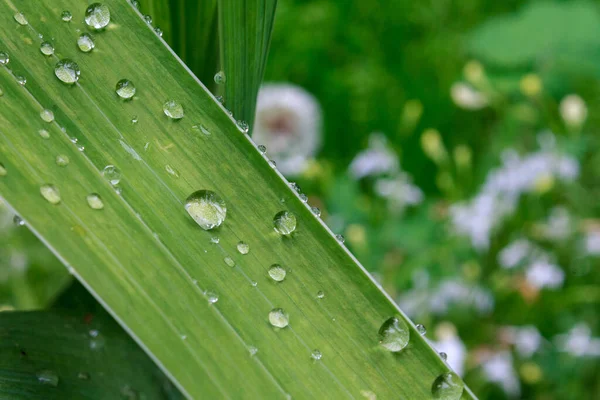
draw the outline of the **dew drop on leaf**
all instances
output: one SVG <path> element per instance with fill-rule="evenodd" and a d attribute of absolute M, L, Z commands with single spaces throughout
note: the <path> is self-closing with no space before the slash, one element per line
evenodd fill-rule
<path fill-rule="evenodd" d="M 222 198 L 214 192 L 207 190 L 200 190 L 191 194 L 186 200 L 185 205 L 185 209 L 194 220 L 202 229 L 207 230 L 213 229 L 220 226 L 226 218 L 226 213 L 227 211 L 226 204 Z"/>
<path fill-rule="evenodd" d="M 335 237 L 337 241 L 343 244 L 345 241 L 345 240 L 344 236 L 340 234 L 336 234 Z"/>
<path fill-rule="evenodd" d="M 28 25 L 28 22 L 24 14 L 20 12 L 19 12 L 14 15 L 14 17 L 15 21 L 19 24 L 23 26 Z"/>
<path fill-rule="evenodd" d="M 219 237 L 217 236 L 213 236 L 210 238 L 210 242 L 214 244 L 218 244 L 220 241 Z"/>
<path fill-rule="evenodd" d="M 68 165 L 70 161 L 68 157 L 68 156 L 62 154 L 57 156 L 56 157 L 55 161 L 58 166 L 63 167 L 67 166 Z"/>
<path fill-rule="evenodd" d="M 458 400 L 462 395 L 464 387 L 464 384 L 458 375 L 452 372 L 448 372 L 439 376 L 434 380 L 431 391 L 432 391 L 433 399 L 440 400 Z"/>
<path fill-rule="evenodd" d="M 37 380 L 42 384 L 55 387 L 58 386 L 59 380 L 59 378 L 55 371 L 47 370 L 41 370 L 36 373 Z"/>
<path fill-rule="evenodd" d="M 264 145 L 258 145 L 257 147 L 259 151 L 261 154 L 265 154 L 267 150 L 266 146 Z"/>
<path fill-rule="evenodd" d="M 182 105 L 178 102 L 174 100 L 168 100 L 170 101 L 166 101 L 163 105 L 163 110 L 166 116 L 167 115 L 169 118 L 174 119 L 180 119 L 184 117 L 184 111 Z"/>
<path fill-rule="evenodd" d="M 214 79 L 215 83 L 220 85 L 226 83 L 226 77 L 224 71 L 220 71 L 215 74 Z"/>
<path fill-rule="evenodd" d="M 136 89 L 134 85 L 130 80 L 126 79 L 123 79 L 116 83 L 116 91 L 117 95 L 123 99 L 128 99 L 132 98 L 135 94 L 136 93 Z"/>
<path fill-rule="evenodd" d="M 163 35 L 163 31 L 160 28 L 156 27 L 154 30 L 156 34 L 160 37 L 164 36 Z"/>
<path fill-rule="evenodd" d="M 0 177 L 6 176 L 7 174 L 7 170 L 3 164 L 1 162 L 0 165 Z"/>
<path fill-rule="evenodd" d="M 269 160 L 268 163 L 272 168 L 276 168 L 276 162 L 273 160 Z"/>
<path fill-rule="evenodd" d="M 248 349 L 250 353 L 251 356 L 253 356 L 257 354 L 258 350 L 259 349 L 254 346 L 250 346 L 249 348 L 248 346 Z"/>
<path fill-rule="evenodd" d="M 422 336 L 426 335 L 426 328 L 425 326 L 421 324 L 418 324 L 415 326 L 418 333 Z"/>
<path fill-rule="evenodd" d="M 40 187 L 40 192 L 43 198 L 47 200 L 48 202 L 52 204 L 56 204 L 60 203 L 61 199 L 59 190 L 54 186 L 50 184 L 45 184 Z"/>
<path fill-rule="evenodd" d="M 207 291 L 204 293 L 209 303 L 209 304 L 213 304 L 217 302 L 219 299 L 218 295 L 215 293 L 211 291 Z"/>
<path fill-rule="evenodd" d="M 104 28 L 109 24 L 110 20 L 110 12 L 109 8 L 105 5 L 100 3 L 96 3 L 89 5 L 85 12 L 85 23 L 91 28 L 98 30 Z"/>
<path fill-rule="evenodd" d="M 62 12 L 61 17 L 62 21 L 66 22 L 70 22 L 72 19 L 72 14 L 70 11 L 66 10 Z"/>
<path fill-rule="evenodd" d="M 6 65 L 9 63 L 10 59 L 9 55 L 6 52 L 0 51 L 0 65 Z"/>
<path fill-rule="evenodd" d="M 50 56 L 54 54 L 54 47 L 50 42 L 46 41 L 45 41 L 41 43 L 40 48 L 41 53 L 47 56 Z"/>
<path fill-rule="evenodd" d="M 40 116 L 43 121 L 50 123 L 54 121 L 54 115 L 52 111 L 48 109 L 45 109 L 40 112 Z"/>
<path fill-rule="evenodd" d="M 319 350 L 315 349 L 311 354 L 311 358 L 316 361 L 317 361 L 321 360 L 322 356 L 322 354 Z"/>
<path fill-rule="evenodd" d="M 317 298 L 319 299 L 323 299 L 325 296 L 325 295 L 323 291 L 319 291 L 317 294 Z"/>
<path fill-rule="evenodd" d="M 446 361 L 447 359 L 447 354 L 444 352 L 440 352 L 439 354 L 443 361 Z"/>
<path fill-rule="evenodd" d="M 144 21 L 148 24 L 152 24 L 153 20 L 151 16 L 149 15 L 144 15 L 143 17 Z"/>
<path fill-rule="evenodd" d="M 242 120 L 238 120 L 237 122 L 236 120 L 236 125 L 238 128 L 242 133 L 248 133 L 249 129 L 249 128 L 248 124 L 244 121 Z"/>
<path fill-rule="evenodd" d="M 87 33 L 84 33 L 78 37 L 77 43 L 78 47 L 81 51 L 86 53 L 91 51 L 94 49 L 95 45 L 94 41 L 91 35 Z"/>
<path fill-rule="evenodd" d="M 17 215 L 15 215 L 13 219 L 13 222 L 15 226 L 20 227 L 25 225 L 25 221 L 20 217 Z"/>
<path fill-rule="evenodd" d="M 244 255 L 248 254 L 250 248 L 248 244 L 242 241 L 241 241 L 237 244 L 237 248 L 238 252 Z"/>
<path fill-rule="evenodd" d="M 102 174 L 104 178 L 108 180 L 110 184 L 114 186 L 118 185 L 121 179 L 121 174 L 120 170 L 113 165 L 108 165 L 102 170 Z"/>
<path fill-rule="evenodd" d="M 408 344 L 410 335 L 408 327 L 404 321 L 395 317 L 391 317 L 383 323 L 379 331 L 380 341 L 380 345 L 391 352 L 398 352 L 405 348 Z"/>
<path fill-rule="evenodd" d="M 230 267 L 235 267 L 235 261 L 230 257 L 228 256 L 224 258 L 225 263 Z"/>
<path fill-rule="evenodd" d="M 284 328 L 288 326 L 289 322 L 289 316 L 285 313 L 283 309 L 279 308 L 274 308 L 269 314 L 268 318 L 271 325 L 278 328 Z"/>
<path fill-rule="evenodd" d="M 58 62 L 55 67 L 55 74 L 59 80 L 65 83 L 69 84 L 73 84 L 77 82 L 79 78 L 80 74 L 80 70 L 78 65 L 73 61 L 69 59 L 63 59 Z"/>
<path fill-rule="evenodd" d="M 278 264 L 273 264 L 269 269 L 268 273 L 271 278 L 275 281 L 280 282 L 284 280 L 286 276 L 287 273 L 285 269 Z"/>
<path fill-rule="evenodd" d="M 288 211 L 281 211 L 274 216 L 273 223 L 275 231 L 281 235 L 290 235 L 296 228 L 296 218 L 294 214 Z"/>
<path fill-rule="evenodd" d="M 88 204 L 92 209 L 96 210 L 100 210 L 104 208 L 104 204 L 100 196 L 96 193 L 92 193 L 88 195 L 87 195 L 86 199 Z"/>
<path fill-rule="evenodd" d="M 27 82 L 27 79 L 23 76 L 17 76 L 16 79 L 18 83 L 22 86 L 25 86 Z"/>
<path fill-rule="evenodd" d="M 305 194 L 304 193 L 300 193 L 299 196 L 300 200 L 305 203 L 308 202 L 308 196 Z"/>
<path fill-rule="evenodd" d="M 321 212 L 319 208 L 317 207 L 311 207 L 311 211 L 315 216 L 319 217 L 321 216 Z"/>

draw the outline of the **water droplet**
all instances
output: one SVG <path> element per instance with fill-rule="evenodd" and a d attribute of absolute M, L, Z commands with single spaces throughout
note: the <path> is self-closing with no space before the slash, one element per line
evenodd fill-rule
<path fill-rule="evenodd" d="M 268 160 L 268 164 L 273 168 L 276 168 L 276 162 L 273 160 Z"/>
<path fill-rule="evenodd" d="M 174 168 L 167 164 L 166 166 L 165 164 L 165 169 L 167 173 L 177 178 L 179 178 L 180 174 L 179 174 L 178 170 L 174 169 Z"/>
<path fill-rule="evenodd" d="M 86 149 L 85 148 L 83 145 L 79 144 L 77 144 L 76 147 L 78 151 L 82 152 Z"/>
<path fill-rule="evenodd" d="M 291 181 L 293 182 L 289 182 L 289 186 L 295 191 L 298 193 L 301 193 L 301 189 L 299 185 L 295 182 Z"/>
<path fill-rule="evenodd" d="M 23 76 L 17 76 L 16 79 L 18 83 L 22 86 L 25 86 L 27 81 L 27 79 Z"/>
<path fill-rule="evenodd" d="M 257 354 L 258 350 L 255 346 L 249 346 L 248 349 L 249 351 L 251 356 L 253 356 Z"/>
<path fill-rule="evenodd" d="M 422 336 L 426 335 L 426 330 L 425 326 L 421 324 L 418 324 L 415 326 L 418 333 Z"/>
<path fill-rule="evenodd" d="M 184 111 L 182 105 L 178 102 L 174 100 L 169 100 L 163 104 L 163 110 L 166 116 L 167 115 L 169 118 L 174 119 L 180 119 L 184 117 Z"/>
<path fill-rule="evenodd" d="M 50 42 L 46 41 L 45 41 L 41 43 L 40 48 L 41 53 L 47 56 L 50 56 L 54 54 L 54 47 Z"/>
<path fill-rule="evenodd" d="M 185 208 L 189 214 L 202 229 L 207 230 L 213 229 L 220 226 L 225 219 L 227 210 L 226 205 L 222 198 L 214 192 L 207 190 L 200 190 L 193 193 L 186 199 Z"/>
<path fill-rule="evenodd" d="M 393 352 L 398 352 L 405 348 L 409 341 L 410 334 L 407 326 L 405 322 L 395 317 L 391 317 L 383 323 L 379 331 L 380 341 L 380 345 L 386 349 Z"/>
<path fill-rule="evenodd" d="M 285 313 L 283 309 L 279 308 L 275 308 L 270 312 L 268 316 L 270 324 L 275 327 L 280 328 L 284 328 L 288 326 L 289 320 L 289 316 Z"/>
<path fill-rule="evenodd" d="M 78 81 L 80 74 L 80 70 L 78 65 L 73 61 L 69 59 L 63 59 L 56 64 L 55 69 L 55 74 L 59 80 L 65 83 L 69 84 L 73 84 Z"/>
<path fill-rule="evenodd" d="M 66 22 L 70 22 L 72 19 L 72 14 L 70 11 L 66 10 L 62 12 L 61 17 L 62 21 Z"/>
<path fill-rule="evenodd" d="M 439 354 L 443 361 L 447 361 L 447 354 L 444 352 L 440 352 Z"/>
<path fill-rule="evenodd" d="M 300 198 L 302 202 L 306 203 L 308 200 L 308 196 L 306 194 L 302 193 L 300 193 L 299 195 L 299 199 Z"/>
<path fill-rule="evenodd" d="M 88 195 L 87 195 L 86 199 L 88 204 L 92 209 L 99 210 L 104 208 L 104 205 L 102 200 L 100 196 L 96 193 L 92 193 Z"/>
<path fill-rule="evenodd" d="M 91 28 L 98 30 L 104 28 L 109 24 L 110 20 L 110 10 L 106 5 L 98 3 L 94 3 L 89 6 L 86 10 L 85 15 L 85 23 Z"/>
<path fill-rule="evenodd" d="M 280 282 L 284 280 L 286 276 L 287 273 L 285 269 L 278 264 L 272 264 L 268 271 L 269 276 L 274 280 L 278 282 Z"/>
<path fill-rule="evenodd" d="M 244 133 L 248 133 L 249 129 L 248 123 L 242 120 L 238 120 L 237 122 L 236 120 L 236 125 L 241 132 Z"/>
<path fill-rule="evenodd" d="M 317 207 L 311 207 L 311 211 L 315 216 L 320 217 L 321 215 L 321 210 Z"/>
<path fill-rule="evenodd" d="M 153 20 L 151 16 L 149 15 L 144 15 L 143 17 L 144 21 L 148 24 L 152 24 Z"/>
<path fill-rule="evenodd" d="M 224 100 L 223 96 L 216 96 L 215 98 L 220 104 L 224 104 Z"/>
<path fill-rule="evenodd" d="M 224 258 L 225 263 L 230 267 L 235 267 L 235 261 L 230 257 L 228 256 Z"/>
<path fill-rule="evenodd" d="M 248 244 L 242 241 L 241 241 L 237 244 L 237 248 L 238 252 L 244 255 L 248 254 L 250 248 Z"/>
<path fill-rule="evenodd" d="M 90 375 L 88 373 L 84 372 L 79 372 L 78 375 L 78 379 L 83 380 L 88 380 L 90 379 Z"/>
<path fill-rule="evenodd" d="M 38 132 L 39 135 L 44 139 L 49 139 L 50 137 L 50 133 L 45 129 L 40 129 Z"/>
<path fill-rule="evenodd" d="M 322 356 L 322 354 L 319 350 L 315 349 L 311 354 L 311 358 L 316 361 L 317 361 L 321 360 Z"/>
<path fill-rule="evenodd" d="M 0 165 L 0 177 L 6 176 L 7 175 L 7 171 L 5 167 L 1 162 Z"/>
<path fill-rule="evenodd" d="M 211 134 L 209 130 L 204 126 L 200 124 L 199 124 L 192 126 L 192 129 L 199 130 L 205 135 L 208 136 Z"/>
<path fill-rule="evenodd" d="M 163 31 L 160 28 L 156 27 L 155 30 L 154 30 L 156 34 L 160 37 L 164 36 L 163 35 Z"/>
<path fill-rule="evenodd" d="M 296 228 L 296 218 L 294 214 L 288 211 L 281 211 L 274 216 L 273 222 L 274 228 L 276 232 L 282 235 L 290 235 Z"/>
<path fill-rule="evenodd" d="M 122 79 L 117 83 L 116 88 L 116 94 L 123 99 L 128 99 L 132 98 L 135 94 L 136 93 L 136 89 L 133 83 L 127 79 Z"/>
<path fill-rule="evenodd" d="M 68 165 L 70 161 L 68 157 L 68 156 L 61 154 L 62 155 L 57 155 L 55 161 L 58 166 L 63 167 L 67 166 Z"/>
<path fill-rule="evenodd" d="M 54 115 L 52 111 L 48 109 L 45 109 L 40 112 L 40 116 L 43 121 L 50 123 L 54 121 Z"/>
<path fill-rule="evenodd" d="M 43 197 L 50 203 L 53 204 L 57 204 L 61 202 L 60 194 L 59 190 L 54 186 L 49 184 L 45 184 L 40 187 L 40 192 Z"/>
<path fill-rule="evenodd" d="M 0 65 L 6 65 L 9 63 L 10 59 L 9 55 L 5 52 L 0 52 Z"/>
<path fill-rule="evenodd" d="M 343 244 L 345 241 L 345 240 L 344 236 L 340 234 L 336 234 L 335 237 L 337 241 Z"/>
<path fill-rule="evenodd" d="M 220 71 L 215 74 L 214 79 L 215 83 L 220 85 L 226 83 L 226 77 L 224 71 Z"/>
<path fill-rule="evenodd" d="M 14 15 L 14 17 L 15 21 L 21 25 L 23 26 L 28 25 L 28 22 L 24 14 L 20 12 L 19 12 Z"/>
<path fill-rule="evenodd" d="M 39 382 L 45 385 L 53 386 L 54 387 L 58 386 L 59 381 L 59 377 L 58 376 L 54 371 L 48 370 L 41 370 L 36 373 L 36 376 Z"/>
<path fill-rule="evenodd" d="M 214 244 L 218 244 L 220 240 L 221 239 L 217 236 L 213 236 L 210 238 L 210 242 Z"/>
<path fill-rule="evenodd" d="M 91 51 L 94 49 L 95 45 L 94 41 L 91 35 L 87 33 L 84 33 L 78 37 L 77 44 L 78 46 L 81 51 L 86 53 Z"/>
<path fill-rule="evenodd" d="M 137 116 L 133 116 L 131 120 L 132 124 L 137 124 L 138 122 L 138 118 Z"/>
<path fill-rule="evenodd" d="M 264 145 L 258 145 L 257 147 L 259 151 L 261 154 L 265 154 L 267 150 L 266 146 Z"/>
<path fill-rule="evenodd" d="M 431 391 L 432 391 L 433 399 L 440 400 L 457 400 L 461 398 L 464 388 L 464 384 L 458 375 L 452 372 L 448 372 L 441 375 L 434 380 Z"/>
<path fill-rule="evenodd" d="M 209 304 L 213 304 L 217 302 L 219 298 L 217 294 L 211 291 L 207 291 L 204 293 L 208 300 Z"/>
<path fill-rule="evenodd" d="M 253 281 L 251 281 L 251 286 L 256 287 L 257 287 L 258 283 L 259 282 Z"/>
<path fill-rule="evenodd" d="M 20 217 L 17 215 L 16 214 L 13 218 L 13 221 L 14 225 L 18 227 L 23 226 L 25 225 L 25 221 Z"/>
<path fill-rule="evenodd" d="M 319 291 L 317 294 L 317 298 L 319 299 L 323 299 L 325 296 L 325 295 L 323 291 Z"/>
<path fill-rule="evenodd" d="M 131 0 L 131 4 L 132 4 L 134 8 L 139 9 L 139 1 L 135 0 Z"/>
<path fill-rule="evenodd" d="M 118 185 L 121 179 L 121 174 L 120 170 L 113 165 L 107 165 L 102 171 L 102 173 L 103 177 L 109 181 L 111 185 L 115 186 Z"/>
<path fill-rule="evenodd" d="M 90 341 L 89 346 L 91 350 L 100 350 L 104 347 L 105 343 L 104 335 L 103 337 L 98 330 L 94 329 L 89 331 L 89 335 L 92 339 Z"/>
<path fill-rule="evenodd" d="M 183 334 L 179 337 L 183 340 L 186 340 L 187 339 L 187 335 Z"/>

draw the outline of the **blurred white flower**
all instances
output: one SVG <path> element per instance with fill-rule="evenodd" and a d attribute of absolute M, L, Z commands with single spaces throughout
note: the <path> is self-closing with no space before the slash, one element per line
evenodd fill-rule
<path fill-rule="evenodd" d="M 262 85 L 258 95 L 255 123 L 252 135 L 254 142 L 266 146 L 270 158 L 276 161 L 277 167 L 282 174 L 292 176 L 302 173 L 306 167 L 308 161 L 315 155 L 321 143 L 321 112 L 319 104 L 312 95 L 300 87 L 289 84 L 271 84 Z"/>
<path fill-rule="evenodd" d="M 584 240 L 584 244 L 585 252 L 590 255 L 594 255 L 596 256 L 600 255 L 600 230 L 592 230 L 586 234 Z"/>
<path fill-rule="evenodd" d="M 518 397 L 520 394 L 520 384 L 519 379 L 513 365 L 513 361 L 512 354 L 508 351 L 502 351 L 495 354 L 482 364 L 482 370 L 487 380 L 498 385 L 504 390 L 506 394 L 512 397 Z"/>
<path fill-rule="evenodd" d="M 600 357 L 600 338 L 594 337 L 591 336 L 591 331 L 588 325 L 584 323 L 580 323 L 572 328 L 567 334 L 557 335 L 554 340 L 557 346 L 561 351 L 569 353 L 574 356 L 579 357 Z"/>
<path fill-rule="evenodd" d="M 388 146 L 386 137 L 382 133 L 376 132 L 370 135 L 368 148 L 358 153 L 351 163 L 349 169 L 350 174 L 356 179 L 360 179 L 369 176 L 375 176 L 387 174 L 393 174 L 399 170 L 399 164 L 398 157 L 393 149 Z"/>
<path fill-rule="evenodd" d="M 515 267 L 522 263 L 532 251 L 533 247 L 532 243 L 525 239 L 520 239 L 513 242 L 503 249 L 498 253 L 498 263 L 504 268 L 510 269 Z"/>
<path fill-rule="evenodd" d="M 375 192 L 380 196 L 388 200 L 391 209 L 396 212 L 401 212 L 408 206 L 420 204 L 423 198 L 423 193 L 418 187 L 412 184 L 409 176 L 405 173 L 398 173 L 394 178 L 380 178 L 375 183 Z"/>
<path fill-rule="evenodd" d="M 531 357 L 540 347 L 543 339 L 537 328 L 531 324 L 526 326 L 519 327 L 513 326 L 503 328 L 503 332 L 507 337 L 508 341 L 514 345 L 518 354 L 522 357 L 527 358 Z"/>
<path fill-rule="evenodd" d="M 561 287 L 565 278 L 565 273 L 560 267 L 549 261 L 547 257 L 539 257 L 532 262 L 527 268 L 525 275 L 528 282 L 533 286 L 539 289 L 547 288 L 552 289 L 556 289 Z"/>
<path fill-rule="evenodd" d="M 430 341 L 430 344 L 439 352 L 446 353 L 447 357 L 446 363 L 461 377 L 464 373 L 464 365 L 467 353 L 466 347 L 458 335 L 455 327 L 450 323 L 440 323 L 436 329 L 435 334 L 439 341 Z"/>
<path fill-rule="evenodd" d="M 542 225 L 542 233 L 545 238 L 556 242 L 566 240 L 571 234 L 573 230 L 571 217 L 567 209 L 563 207 L 553 207 L 550 212 L 550 214 L 546 223 Z"/>
<path fill-rule="evenodd" d="M 575 94 L 571 94 L 563 98 L 560 103 L 559 109 L 561 116 L 566 124 L 567 125 L 573 127 L 578 127 L 582 125 L 585 121 L 587 117 L 587 107 L 583 99 L 579 96 Z"/>
<path fill-rule="evenodd" d="M 457 82 L 452 85 L 450 94 L 453 101 L 456 105 L 464 109 L 473 110 L 478 110 L 486 107 L 489 103 L 488 99 L 486 95 L 478 91 L 469 84 L 462 82 Z"/>

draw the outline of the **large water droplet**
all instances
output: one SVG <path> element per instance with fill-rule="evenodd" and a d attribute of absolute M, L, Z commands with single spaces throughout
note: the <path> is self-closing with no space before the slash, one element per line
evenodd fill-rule
<path fill-rule="evenodd" d="M 458 375 L 452 372 L 448 372 L 441 375 L 434 380 L 431 391 L 432 391 L 433 399 L 442 400 L 457 400 L 461 398 L 464 388 L 464 384 Z"/>
<path fill-rule="evenodd" d="M 167 115 L 169 118 L 174 119 L 180 119 L 184 117 L 184 112 L 183 108 L 181 104 L 175 100 L 169 100 L 163 104 L 163 110 L 166 116 Z"/>
<path fill-rule="evenodd" d="M 52 204 L 56 204 L 60 203 L 61 199 L 59 190 L 54 186 L 49 184 L 45 184 L 40 187 L 40 192 L 41 194 L 48 202 Z"/>
<path fill-rule="evenodd" d="M 26 26 L 24 25 L 28 25 L 28 22 L 24 14 L 20 12 L 19 12 L 14 15 L 14 17 L 15 21 L 21 25 Z"/>
<path fill-rule="evenodd" d="M 111 185 L 115 186 L 118 185 L 121 179 L 121 174 L 120 170 L 113 165 L 107 165 L 102 171 L 102 173 L 103 177 L 109 181 Z"/>
<path fill-rule="evenodd" d="M 225 263 L 230 267 L 235 267 L 235 261 L 230 257 L 228 256 L 224 258 Z"/>
<path fill-rule="evenodd" d="M 214 192 L 207 190 L 200 190 L 193 193 L 186 199 L 185 208 L 189 214 L 202 229 L 207 230 L 213 229 L 221 225 L 225 219 L 227 210 L 226 204 L 222 198 Z"/>
<path fill-rule="evenodd" d="M 56 64 L 55 69 L 55 75 L 63 82 L 69 84 L 73 84 L 77 82 L 79 78 L 80 74 L 80 70 L 78 65 L 73 61 L 69 59 L 63 59 Z"/>
<path fill-rule="evenodd" d="M 88 204 L 92 209 L 99 210 L 104 208 L 104 204 L 100 196 L 96 193 L 92 193 L 88 195 L 87 195 L 86 199 Z"/>
<path fill-rule="evenodd" d="M 278 264 L 273 264 L 269 269 L 268 273 L 271 278 L 276 281 L 279 282 L 283 281 L 285 278 L 287 273 L 285 269 Z"/>
<path fill-rule="evenodd" d="M 398 352 L 405 348 L 409 341 L 410 336 L 408 327 L 404 321 L 395 317 L 391 317 L 383 323 L 379 331 L 380 341 L 380 345 L 386 349 L 393 352 Z"/>
<path fill-rule="evenodd" d="M 40 116 L 42 120 L 49 123 L 54 121 L 54 115 L 52 111 L 48 109 L 45 109 L 40 112 Z"/>
<path fill-rule="evenodd" d="M 3 164 L 1 162 L 0 165 L 0 177 L 6 176 L 7 174 L 7 170 Z"/>
<path fill-rule="evenodd" d="M 58 166 L 63 167 L 67 166 L 68 165 L 70 161 L 68 157 L 68 156 L 62 154 L 57 156 L 56 157 L 55 161 Z"/>
<path fill-rule="evenodd" d="M 420 324 L 416 324 L 416 326 L 415 326 L 418 333 L 422 336 L 426 335 L 426 329 L 424 325 Z"/>
<path fill-rule="evenodd" d="M 274 216 L 273 223 L 275 231 L 282 235 L 290 235 L 296 228 L 296 218 L 294 214 L 288 211 L 281 211 Z"/>
<path fill-rule="evenodd" d="M 47 56 L 50 56 L 54 54 L 54 47 L 50 42 L 46 41 L 45 41 L 41 43 L 40 48 L 41 53 Z"/>
<path fill-rule="evenodd" d="M 85 15 L 85 23 L 90 27 L 97 30 L 101 29 L 105 27 L 109 24 L 110 20 L 110 10 L 106 5 L 98 3 L 94 3 L 89 6 L 86 10 Z"/>
<path fill-rule="evenodd" d="M 219 299 L 218 295 L 215 293 L 211 291 L 207 291 L 204 293 L 208 300 L 209 304 L 213 304 L 217 302 Z"/>
<path fill-rule="evenodd" d="M 133 83 L 127 79 L 122 79 L 117 83 L 116 88 L 116 92 L 118 96 L 124 99 L 128 99 L 132 98 L 135 94 L 136 93 L 136 89 Z"/>
<path fill-rule="evenodd" d="M 311 354 L 311 358 L 316 361 L 317 361 L 321 360 L 322 356 L 322 353 L 317 349 L 315 349 Z"/>
<path fill-rule="evenodd" d="M 242 241 L 241 241 L 237 244 L 237 248 L 238 252 L 244 255 L 248 254 L 250 248 L 248 244 Z"/>
<path fill-rule="evenodd" d="M 62 12 L 61 17 L 62 21 L 66 22 L 70 22 L 72 19 L 72 14 L 70 11 L 66 10 Z"/>
<path fill-rule="evenodd" d="M 84 33 L 78 37 L 77 44 L 78 46 L 81 51 L 86 53 L 91 51 L 94 49 L 95 45 L 94 41 L 91 35 L 87 33 Z"/>
<path fill-rule="evenodd" d="M 220 85 L 226 83 L 226 77 L 224 71 L 220 71 L 215 74 L 214 79 L 215 83 Z"/>
<path fill-rule="evenodd" d="M 285 328 L 289 323 L 289 316 L 285 313 L 283 309 L 279 308 L 274 308 L 269 314 L 268 318 L 271 325 L 278 328 Z"/>
<path fill-rule="evenodd" d="M 41 370 L 36 373 L 36 376 L 39 382 L 45 385 L 53 386 L 54 387 L 58 386 L 59 380 L 59 378 L 55 371 L 47 370 Z"/>
<path fill-rule="evenodd" d="M 9 55 L 5 52 L 0 52 L 0 65 L 6 65 L 9 63 L 10 59 Z"/>

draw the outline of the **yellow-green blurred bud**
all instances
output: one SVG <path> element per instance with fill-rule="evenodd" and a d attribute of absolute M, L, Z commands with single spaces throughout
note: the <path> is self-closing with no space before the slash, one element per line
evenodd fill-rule
<path fill-rule="evenodd" d="M 533 73 L 525 75 L 521 80 L 519 84 L 521 92 L 526 96 L 530 97 L 534 97 L 539 95 L 543 89 L 543 85 L 541 80 L 539 76 Z"/>
<path fill-rule="evenodd" d="M 554 186 L 555 180 L 553 175 L 551 174 L 547 174 L 540 176 L 534 183 L 534 191 L 539 194 L 544 194 L 550 191 Z"/>
<path fill-rule="evenodd" d="M 447 156 L 447 152 L 442 141 L 440 133 L 435 129 L 427 129 L 422 133 L 421 138 L 421 146 L 425 154 L 431 159 L 438 164 L 446 160 Z"/>
<path fill-rule="evenodd" d="M 520 374 L 524 382 L 529 384 L 533 384 L 537 383 L 541 381 L 543 377 L 543 372 L 541 368 L 536 363 L 532 362 L 525 362 L 520 368 Z"/>
<path fill-rule="evenodd" d="M 470 147 L 463 145 L 457 145 L 453 150 L 453 154 L 454 160 L 457 166 L 461 168 L 466 168 L 470 167 L 472 160 L 472 153 Z"/>
<path fill-rule="evenodd" d="M 480 83 L 484 79 L 485 75 L 485 71 L 483 65 L 479 61 L 475 60 L 471 60 L 465 64 L 463 69 L 463 73 L 467 81 L 468 81 L 474 84 Z"/>

